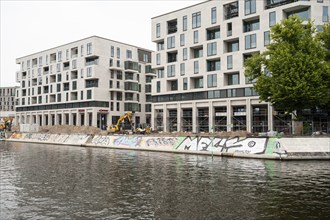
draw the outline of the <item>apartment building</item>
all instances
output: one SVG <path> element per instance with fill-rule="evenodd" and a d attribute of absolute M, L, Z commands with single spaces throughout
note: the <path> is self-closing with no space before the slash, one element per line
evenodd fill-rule
<path fill-rule="evenodd" d="M 2 117 L 15 117 L 16 96 L 16 89 L 19 87 L 14 86 L 12 87 L 0 87 L 0 121 Z"/>
<path fill-rule="evenodd" d="M 168 131 L 188 131 L 197 132 L 246 130 L 250 132 L 265 132 L 269 130 L 281 131 L 292 120 L 283 115 L 279 109 L 275 111 L 269 103 L 260 102 L 251 82 L 248 81 L 244 75 L 244 61 L 254 53 L 263 52 L 270 41 L 270 28 L 277 23 L 291 15 L 297 15 L 305 20 L 310 18 L 319 26 L 329 21 L 329 0 L 233 0 L 214 1 L 210 0 L 152 18 L 152 41 L 157 45 L 157 51 L 153 52 L 152 66 L 155 70 L 157 77 L 152 84 L 153 113 L 152 124 L 154 129 Z"/>
<path fill-rule="evenodd" d="M 18 104 L 16 110 L 17 123 L 47 125 L 83 125 L 101 127 L 116 123 L 120 116 L 127 112 L 133 112 L 133 120 L 136 124 L 151 123 L 151 81 L 155 76 L 151 69 L 151 51 L 138 47 L 96 36 L 87 38 L 19 58 L 15 61 L 21 66 L 17 74 L 17 82 L 21 83 L 17 91 Z"/>

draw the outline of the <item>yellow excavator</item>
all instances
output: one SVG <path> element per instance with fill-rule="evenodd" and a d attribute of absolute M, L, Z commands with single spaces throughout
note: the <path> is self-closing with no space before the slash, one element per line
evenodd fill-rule
<path fill-rule="evenodd" d="M 12 122 L 14 118 L 12 117 L 4 117 L 0 123 L 0 130 L 4 130 L 11 131 Z"/>
<path fill-rule="evenodd" d="M 126 113 L 120 117 L 115 125 L 110 125 L 107 130 L 108 130 L 109 133 L 114 133 L 118 132 L 126 133 L 128 132 L 124 130 L 126 129 L 121 129 L 120 124 L 121 123 L 126 119 L 127 119 L 132 128 L 131 116 L 131 112 L 128 112 Z"/>

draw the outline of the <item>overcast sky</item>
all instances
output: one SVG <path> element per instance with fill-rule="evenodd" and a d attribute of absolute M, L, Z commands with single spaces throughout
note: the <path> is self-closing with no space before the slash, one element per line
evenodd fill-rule
<path fill-rule="evenodd" d="M 125 1 L 127 0 L 115 1 L 114 0 L 100 1 L 93 0 L 87 1 L 27 1 L 0 0 L 1 5 L 1 48 L 1 65 L 0 86 L 12 86 L 17 85 L 15 81 L 15 73 L 19 68 L 15 61 L 17 58 L 48 49 L 91 36 L 95 35 L 149 49 L 155 50 L 155 45 L 151 41 L 151 18 L 162 14 L 202 2 L 202 0 L 166 0 L 168 1 L 155 0 L 143 1 L 137 0 Z"/>

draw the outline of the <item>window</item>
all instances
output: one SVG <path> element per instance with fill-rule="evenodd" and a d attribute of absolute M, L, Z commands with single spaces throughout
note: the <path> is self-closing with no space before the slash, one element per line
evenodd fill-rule
<path fill-rule="evenodd" d="M 156 55 L 156 64 L 159 65 L 160 65 L 160 58 L 161 54 L 159 53 L 157 54 Z"/>
<path fill-rule="evenodd" d="M 183 16 L 183 23 L 182 21 L 183 25 L 183 31 L 186 31 L 187 29 L 187 16 Z"/>
<path fill-rule="evenodd" d="M 172 37 L 168 37 L 167 40 L 167 49 L 170 49 L 175 47 L 175 36 L 170 36 Z"/>
<path fill-rule="evenodd" d="M 270 31 L 265 31 L 264 34 L 264 46 L 266 46 L 270 44 Z"/>
<path fill-rule="evenodd" d="M 197 30 L 193 32 L 193 38 L 194 40 L 193 39 L 194 43 L 198 43 L 198 31 Z"/>
<path fill-rule="evenodd" d="M 227 57 L 227 69 L 232 69 L 233 67 L 233 57 L 234 56 L 230 55 L 228 56 Z"/>
<path fill-rule="evenodd" d="M 208 88 L 215 87 L 217 87 L 217 74 L 210 74 L 212 75 L 208 75 L 207 78 L 207 84 Z"/>
<path fill-rule="evenodd" d="M 167 55 L 167 62 L 169 63 L 178 61 L 177 60 L 177 51 L 173 51 L 175 52 L 168 52 Z"/>
<path fill-rule="evenodd" d="M 187 90 L 188 88 L 188 84 L 186 76 L 184 79 L 183 77 L 183 90 Z"/>
<path fill-rule="evenodd" d="M 216 55 L 217 53 L 217 43 L 215 42 L 211 43 L 208 43 L 207 46 L 207 55 L 209 56 Z"/>
<path fill-rule="evenodd" d="M 81 45 L 81 56 L 85 55 L 84 54 L 84 45 Z"/>
<path fill-rule="evenodd" d="M 175 65 L 171 65 L 167 66 L 167 77 L 174 77 L 175 75 Z"/>
<path fill-rule="evenodd" d="M 160 36 L 160 23 L 157 23 L 156 28 L 156 37 L 159 38 Z"/>
<path fill-rule="evenodd" d="M 176 33 L 177 31 L 177 19 L 169 21 L 167 23 L 168 30 L 168 34 Z"/>
<path fill-rule="evenodd" d="M 185 75 L 185 63 L 181 63 L 180 66 L 180 73 L 181 77 L 183 75 Z"/>
<path fill-rule="evenodd" d="M 245 49 L 249 49 L 256 48 L 256 34 L 251 34 L 253 35 L 249 35 L 245 36 Z"/>
<path fill-rule="evenodd" d="M 62 60 L 62 52 L 60 50 L 58 53 L 58 62 L 61 62 Z"/>
<path fill-rule="evenodd" d="M 87 67 L 87 69 L 86 73 L 87 77 L 91 77 L 92 75 L 92 67 Z"/>
<path fill-rule="evenodd" d="M 156 70 L 157 72 L 157 78 L 164 78 L 164 69 L 160 69 Z"/>
<path fill-rule="evenodd" d="M 72 60 L 72 69 L 76 69 L 77 67 L 77 60 Z"/>
<path fill-rule="evenodd" d="M 223 6 L 224 8 L 225 19 L 229 19 L 231 18 L 238 17 L 239 13 L 239 5 L 237 0 L 236 2 L 234 2 L 227 4 Z"/>
<path fill-rule="evenodd" d="M 120 59 L 120 48 L 117 47 L 116 51 L 117 49 L 116 53 L 117 51 L 117 58 Z"/>
<path fill-rule="evenodd" d="M 245 15 L 247 15 L 251 14 L 256 13 L 256 0 L 245 0 Z"/>
<path fill-rule="evenodd" d="M 318 3 L 323 3 L 323 0 L 317 0 Z"/>
<path fill-rule="evenodd" d="M 217 12 L 216 7 L 213 7 L 211 10 L 211 23 L 213 24 L 217 22 Z"/>
<path fill-rule="evenodd" d="M 39 57 L 39 66 L 42 66 L 42 57 Z M 22 64 L 23 64 L 23 63 L 22 62 Z"/>
<path fill-rule="evenodd" d="M 207 60 L 207 72 L 214 71 L 219 71 L 221 68 L 221 63 L 220 59 L 215 59 L 217 60 Z"/>
<path fill-rule="evenodd" d="M 86 80 L 85 83 L 85 88 L 98 87 L 98 79 L 94 79 L 90 80 Z"/>
<path fill-rule="evenodd" d="M 203 78 L 201 77 L 197 78 L 194 78 L 194 88 L 203 88 Z"/>
<path fill-rule="evenodd" d="M 243 21 L 243 32 L 248 32 L 252 31 L 259 30 L 259 18 L 254 20 L 248 21 Z"/>
<path fill-rule="evenodd" d="M 111 46 L 111 47 L 110 51 L 111 49 L 110 54 L 111 52 L 111 57 L 114 57 L 114 46 Z"/>
<path fill-rule="evenodd" d="M 87 46 L 87 55 L 93 54 L 92 53 L 92 43 L 88 43 Z"/>
<path fill-rule="evenodd" d="M 76 90 L 77 88 L 77 81 L 72 81 L 72 90 Z"/>
<path fill-rule="evenodd" d="M 305 20 L 305 21 L 309 19 L 310 15 L 309 8 L 307 7 L 308 8 L 298 9 L 300 10 L 291 11 L 287 13 L 287 17 L 292 16 L 290 15 L 295 15 L 299 17 L 300 19 Z"/>
<path fill-rule="evenodd" d="M 201 13 L 199 12 L 195 13 L 193 13 L 192 16 L 192 28 L 197 28 L 201 26 Z"/>
<path fill-rule="evenodd" d="M 221 38 L 220 37 L 220 28 L 215 28 L 217 29 L 208 29 L 207 32 L 207 40 L 212 40 Z"/>
<path fill-rule="evenodd" d="M 161 86 L 160 85 L 160 81 L 157 81 L 157 85 L 156 90 L 157 88 L 157 93 L 160 93 Z"/>
<path fill-rule="evenodd" d="M 80 72 L 81 79 L 82 78 L 84 77 L 84 69 L 81 69 Z"/>
<path fill-rule="evenodd" d="M 61 71 L 61 64 L 59 62 L 56 67 L 58 73 L 59 72 Z"/>
<path fill-rule="evenodd" d="M 234 52 L 239 50 L 239 42 L 237 39 L 236 41 L 228 42 L 227 45 L 227 52 Z"/>
<path fill-rule="evenodd" d="M 199 48 L 195 48 L 194 51 L 194 58 L 198 58 L 203 57 L 203 48 L 201 47 Z"/>
<path fill-rule="evenodd" d="M 329 21 L 328 6 L 323 6 L 323 9 L 322 22 L 328 22 Z"/>
<path fill-rule="evenodd" d="M 185 44 L 185 36 L 186 35 L 182 34 L 180 36 L 180 46 L 184 46 Z"/>
<path fill-rule="evenodd" d="M 67 48 L 66 53 L 66 60 L 70 59 L 69 58 L 69 50 Z"/>
<path fill-rule="evenodd" d="M 275 25 L 276 23 L 276 12 L 274 11 L 275 12 L 270 12 L 269 15 L 269 27 L 271 27 Z"/>
<path fill-rule="evenodd" d="M 188 55 L 187 54 L 187 48 L 183 48 L 183 60 L 187 60 Z"/>
<path fill-rule="evenodd" d="M 230 22 L 231 23 L 227 23 L 227 36 L 232 36 L 232 23 Z"/>
<path fill-rule="evenodd" d="M 178 81 L 176 80 L 172 81 L 170 81 L 170 85 L 171 91 L 174 91 L 178 90 Z"/>
<path fill-rule="evenodd" d="M 238 85 L 239 83 L 239 73 L 233 73 L 231 74 L 227 74 L 227 79 L 228 85 Z"/>
<path fill-rule="evenodd" d="M 164 50 L 164 41 L 160 42 L 158 42 L 157 45 L 157 51 Z"/>
<path fill-rule="evenodd" d="M 126 50 L 126 58 L 128 59 L 132 59 L 132 51 L 130 50 Z"/>
<path fill-rule="evenodd" d="M 199 72 L 199 62 L 198 61 L 194 61 L 194 74 L 200 73 Z"/>
<path fill-rule="evenodd" d="M 92 99 L 92 90 L 87 90 L 87 99 Z"/>

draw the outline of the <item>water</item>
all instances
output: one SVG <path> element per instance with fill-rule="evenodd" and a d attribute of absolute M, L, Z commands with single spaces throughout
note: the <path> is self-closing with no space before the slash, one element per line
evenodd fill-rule
<path fill-rule="evenodd" d="M 63 146 L 0 142 L 0 219 L 181 219 L 330 219 L 330 161 L 291 161 L 287 162 L 213 157 L 190 155 L 184 155 L 154 152 L 147 152 Z"/>

